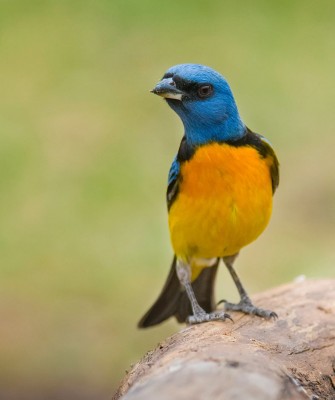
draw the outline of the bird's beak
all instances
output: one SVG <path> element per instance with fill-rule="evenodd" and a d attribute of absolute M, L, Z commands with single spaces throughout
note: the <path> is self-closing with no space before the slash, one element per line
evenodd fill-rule
<path fill-rule="evenodd" d="M 160 81 L 151 91 L 153 93 L 162 97 L 170 99 L 175 99 L 181 101 L 184 94 L 184 92 L 176 88 L 176 85 L 172 78 L 165 78 Z"/>

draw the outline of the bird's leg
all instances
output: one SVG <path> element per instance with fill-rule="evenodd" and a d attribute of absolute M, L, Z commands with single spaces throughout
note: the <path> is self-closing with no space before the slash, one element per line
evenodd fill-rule
<path fill-rule="evenodd" d="M 240 302 L 237 304 L 230 303 L 225 300 L 220 300 L 219 304 L 223 302 L 226 304 L 224 308 L 226 311 L 230 310 L 237 311 L 241 311 L 245 313 L 250 314 L 256 315 L 267 319 L 274 318 L 274 319 L 279 318 L 275 312 L 256 307 L 252 303 L 238 276 L 233 268 L 233 264 L 238 254 L 237 255 L 222 258 L 234 281 L 240 296 Z"/>
<path fill-rule="evenodd" d="M 189 316 L 186 322 L 190 324 L 196 324 L 208 321 L 231 319 L 229 315 L 222 311 L 215 311 L 211 313 L 207 313 L 199 304 L 196 298 L 192 287 L 191 280 L 191 270 L 190 265 L 178 259 L 176 265 L 176 272 L 180 282 L 184 287 L 191 304 L 193 315 Z"/>

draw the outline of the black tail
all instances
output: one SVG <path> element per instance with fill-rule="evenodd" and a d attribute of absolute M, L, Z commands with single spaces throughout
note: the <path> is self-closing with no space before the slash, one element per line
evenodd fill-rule
<path fill-rule="evenodd" d="M 178 322 L 184 322 L 188 316 L 192 314 L 191 306 L 185 290 L 183 290 L 176 273 L 176 257 L 174 257 L 168 277 L 160 295 L 153 305 L 138 323 L 138 327 L 143 328 L 149 327 L 160 323 L 172 316 L 175 316 Z M 214 291 L 214 285 L 219 259 L 218 259 L 215 265 L 211 267 L 204 268 L 192 285 L 196 298 L 200 305 L 206 312 L 210 312 L 215 308 Z"/>

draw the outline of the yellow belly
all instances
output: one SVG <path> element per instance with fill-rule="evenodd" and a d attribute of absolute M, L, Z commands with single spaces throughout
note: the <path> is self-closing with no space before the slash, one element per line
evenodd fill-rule
<path fill-rule="evenodd" d="M 257 238 L 268 224 L 272 208 L 272 187 L 268 159 L 261 158 L 257 150 L 251 147 L 235 147 L 224 144 L 214 144 L 199 147 L 191 160 L 181 164 L 181 180 L 179 186 L 179 192 L 169 211 L 169 225 L 172 244 L 177 257 L 189 262 L 196 258 L 207 258 L 222 257 L 235 254 L 243 247 Z"/>

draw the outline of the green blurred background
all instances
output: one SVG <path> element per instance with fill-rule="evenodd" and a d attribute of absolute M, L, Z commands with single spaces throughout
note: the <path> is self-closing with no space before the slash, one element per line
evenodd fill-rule
<path fill-rule="evenodd" d="M 51 1 L 0 0 L 0 186 L 0 399 L 108 399 L 127 368 L 156 343 L 180 327 L 172 321 L 150 330 L 138 331 L 135 325 L 161 289 L 172 257 L 166 219 L 165 195 L 167 172 L 182 135 L 182 124 L 163 101 L 148 92 L 168 68 L 176 63 L 193 62 L 207 64 L 223 73 L 231 84 L 242 116 L 250 128 L 267 136 L 274 146 L 281 161 L 281 185 L 276 195 L 273 218 L 265 235 L 242 252 L 236 266 L 251 294 L 288 281 L 301 274 L 311 277 L 333 277 L 334 273 L 335 184 L 334 180 L 335 30 L 335 1 L 219 1 L 91 0 Z M 217 298 L 238 299 L 231 280 L 222 267 L 217 284 Z"/>

